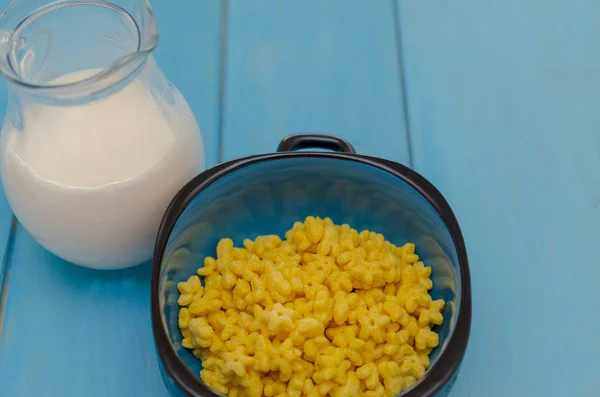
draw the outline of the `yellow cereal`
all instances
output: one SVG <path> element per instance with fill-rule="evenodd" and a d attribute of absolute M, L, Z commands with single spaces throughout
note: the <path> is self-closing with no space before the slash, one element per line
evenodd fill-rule
<path fill-rule="evenodd" d="M 398 247 L 385 240 L 384 236 L 367 230 L 359 232 L 348 225 L 335 225 L 331 219 L 308 216 L 304 222 L 296 222 L 283 239 L 273 234 L 243 241 L 243 247 L 235 247 L 231 239 L 219 240 L 216 258 L 207 257 L 197 274 L 178 284 L 179 324 L 183 338 L 181 344 L 203 362 L 201 379 L 215 390 L 231 397 L 288 396 L 293 397 L 394 396 L 415 383 L 430 365 L 429 354 L 440 342 L 434 327 L 442 324 L 445 301 L 431 299 L 431 270 L 420 259 L 412 242 Z"/>

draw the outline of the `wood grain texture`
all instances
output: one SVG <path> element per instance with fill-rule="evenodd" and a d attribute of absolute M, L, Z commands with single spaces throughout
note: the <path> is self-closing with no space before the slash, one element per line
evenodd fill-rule
<path fill-rule="evenodd" d="M 130 270 L 113 272 L 96 272 L 67 264 L 41 248 L 23 229 L 19 228 L 16 235 L 10 273 L 6 280 L 6 310 L 0 342 L 0 397 L 43 396 L 129 397 L 134 396 L 162 397 L 167 395 L 159 373 L 150 324 L 149 301 L 150 265 L 144 265 Z M 216 163 L 218 157 L 219 95 L 222 2 L 214 0 L 206 1 L 182 0 L 174 1 L 156 0 L 152 2 L 162 39 L 156 54 L 157 61 L 167 76 L 186 97 L 202 129 L 208 166 Z M 4 241 L 4 213 L 2 200 L 0 204 L 0 241 Z"/>
<path fill-rule="evenodd" d="M 228 26 L 224 117 L 223 153 L 225 160 L 252 154 L 275 151 L 279 141 L 288 134 L 303 132 L 336 134 L 347 138 L 359 152 L 388 158 L 407 163 L 408 156 L 397 49 L 395 39 L 392 3 L 387 1 L 368 2 L 347 0 L 286 2 L 233 0 L 230 4 Z"/>
<path fill-rule="evenodd" d="M 483 2 L 475 0 L 439 1 L 398 1 L 411 134 L 416 168 L 439 187 L 453 206 L 462 225 L 470 257 L 473 288 L 473 321 L 471 342 L 452 397 L 561 396 L 581 397 L 598 394 L 600 383 L 595 371 L 600 367 L 600 345 L 596 337 L 600 319 L 595 313 L 595 304 L 600 298 L 600 246 L 596 241 L 600 233 L 600 46 L 600 4 L 595 1 L 519 1 Z"/>

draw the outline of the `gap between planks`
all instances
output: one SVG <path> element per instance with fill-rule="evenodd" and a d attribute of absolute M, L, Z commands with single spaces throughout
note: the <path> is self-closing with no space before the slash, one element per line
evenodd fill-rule
<path fill-rule="evenodd" d="M 17 232 L 18 226 L 18 222 L 15 216 L 13 215 L 8 239 L 4 257 L 3 256 L 2 267 L 0 270 L 0 339 L 2 335 L 8 293 L 8 281 L 10 277 L 12 253 Z"/>
<path fill-rule="evenodd" d="M 223 162 L 223 139 L 225 92 L 226 77 L 227 45 L 228 19 L 230 0 L 223 0 L 221 10 L 221 32 L 220 55 L 219 95 L 218 102 L 219 102 L 218 129 L 218 163 Z"/>
<path fill-rule="evenodd" d="M 398 0 L 391 0 L 393 13 L 395 38 L 396 44 L 397 60 L 399 79 L 401 97 L 404 119 L 404 126 L 408 158 L 408 166 L 412 169 L 414 169 L 414 160 L 412 139 L 410 127 L 411 129 L 407 92 L 407 83 L 404 65 L 404 54 L 402 40 L 402 35 L 400 23 Z"/>

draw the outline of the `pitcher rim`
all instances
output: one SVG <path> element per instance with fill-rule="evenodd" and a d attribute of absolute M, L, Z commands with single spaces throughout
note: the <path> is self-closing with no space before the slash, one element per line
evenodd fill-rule
<path fill-rule="evenodd" d="M 64 89 L 87 86 L 100 81 L 119 71 L 131 62 L 141 60 L 140 65 L 131 72 L 114 82 L 111 86 L 125 80 L 139 69 L 146 59 L 158 45 L 160 36 L 156 24 L 154 15 L 148 0 L 141 0 L 151 18 L 152 34 L 148 40 L 143 40 L 139 24 L 127 10 L 112 1 L 104 0 L 55 0 L 33 10 L 21 20 L 17 26 L 11 30 L 5 30 L 9 35 L 7 40 L 12 40 L 15 33 L 22 29 L 22 24 L 33 16 L 36 18 L 54 10 L 68 6 L 87 5 L 101 6 L 118 11 L 129 17 L 136 26 L 138 38 L 137 50 L 121 56 L 105 67 L 101 68 L 98 73 L 76 81 L 56 84 L 50 84 L 46 83 L 40 84 L 25 81 L 19 77 L 12 67 L 12 62 L 7 59 L 8 70 L 0 63 L 0 75 L 10 83 L 27 90 L 55 92 Z M 12 0 L 0 13 L 0 22 L 15 4 L 24 0 Z M 5 55 L 8 59 L 10 55 L 8 50 Z"/>

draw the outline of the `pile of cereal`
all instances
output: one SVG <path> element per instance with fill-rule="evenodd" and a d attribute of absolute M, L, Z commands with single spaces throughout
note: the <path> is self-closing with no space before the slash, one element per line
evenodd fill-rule
<path fill-rule="evenodd" d="M 336 226 L 329 218 L 307 217 L 304 223 L 296 222 L 283 241 L 278 236 L 263 236 L 243 242 L 244 248 L 236 248 L 230 239 L 222 239 L 217 245 L 217 259 L 207 257 L 197 273 L 205 279 L 204 288 L 196 275 L 179 284 L 179 324 L 184 338 L 182 344 L 204 363 L 200 376 L 208 386 L 231 397 L 294 396 L 393 396 L 415 383 L 430 365 L 429 354 L 439 343 L 439 337 L 430 327 L 442 324 L 443 300 L 433 300 L 428 292 L 432 288 L 431 269 L 420 262 L 413 243 L 398 247 L 385 240 L 383 235 L 367 231 L 358 232 L 347 225 Z"/>

